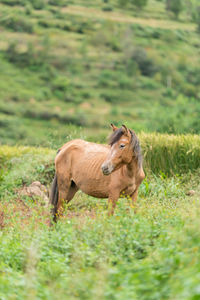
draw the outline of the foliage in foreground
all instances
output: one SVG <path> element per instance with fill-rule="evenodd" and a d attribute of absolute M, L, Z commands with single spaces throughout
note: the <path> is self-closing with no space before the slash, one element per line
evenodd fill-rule
<path fill-rule="evenodd" d="M 158 145 L 160 142 L 160 149 L 167 147 L 164 141 L 168 140 L 168 156 L 175 149 L 174 154 L 181 153 L 189 160 L 186 174 L 169 176 L 161 170 L 156 175 L 148 171 L 146 179 L 141 185 L 136 215 L 130 206 L 129 199 L 121 198 L 118 203 L 115 216 L 108 218 L 107 213 L 107 201 L 91 198 L 79 192 L 76 197 L 65 209 L 65 216 L 54 226 L 49 229 L 47 222 L 49 218 L 47 209 L 41 200 L 19 195 L 18 191 L 24 184 L 28 184 L 35 180 L 39 180 L 48 186 L 52 180 L 54 151 L 36 148 L 18 147 L 13 148 L 5 146 L 0 148 L 1 169 L 0 236 L 0 299 L 72 299 L 153 299 L 188 299 L 194 300 L 199 299 L 200 258 L 199 215 L 200 211 L 199 198 L 200 194 L 199 177 L 199 169 L 190 171 L 192 152 L 187 155 L 187 148 L 189 144 L 189 137 L 151 136 L 141 136 L 145 150 L 153 151 L 158 158 L 157 164 L 165 162 L 159 159 Z M 149 163 L 156 163 L 152 155 L 146 153 Z M 190 197 L 186 195 L 191 188 L 196 192 Z M 190 147 L 197 138 L 190 136 Z M 158 146 L 152 149 L 150 144 Z M 176 165 L 180 162 L 177 157 Z"/>

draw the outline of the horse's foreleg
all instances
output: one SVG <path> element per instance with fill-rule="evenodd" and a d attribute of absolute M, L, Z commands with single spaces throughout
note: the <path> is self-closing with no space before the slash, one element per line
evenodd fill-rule
<path fill-rule="evenodd" d="M 137 208 L 136 203 L 138 195 L 138 193 L 139 185 L 138 185 L 135 190 L 133 194 L 131 196 L 132 201 L 131 206 L 133 207 L 134 211 L 134 213 L 137 213 Z"/>
<path fill-rule="evenodd" d="M 131 196 L 132 201 L 132 205 L 135 206 L 137 199 L 138 195 L 138 191 L 139 185 L 135 190 Z"/>
<path fill-rule="evenodd" d="M 108 215 L 110 216 L 114 214 L 114 212 L 118 198 L 119 198 L 119 192 L 113 192 L 115 193 L 111 193 L 109 194 L 108 203 Z"/>
<path fill-rule="evenodd" d="M 145 176 L 143 169 L 142 170 L 141 168 L 140 173 L 136 181 L 136 188 L 134 192 L 133 192 L 131 196 L 130 194 L 132 201 L 132 206 L 134 207 L 135 211 L 136 214 L 136 202 L 137 200 L 139 187 L 143 180 L 144 180 Z"/>

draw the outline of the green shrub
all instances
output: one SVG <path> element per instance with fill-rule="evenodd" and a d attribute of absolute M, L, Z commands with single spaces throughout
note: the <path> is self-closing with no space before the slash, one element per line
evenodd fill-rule
<path fill-rule="evenodd" d="M 19 5 L 24 6 L 26 2 L 26 0 L 1 0 L 0 2 L 6 5 L 12 6 Z"/>
<path fill-rule="evenodd" d="M 54 24 L 51 24 L 53 23 L 47 20 L 39 20 L 38 23 L 38 25 L 45 28 L 49 28 L 54 27 Z"/>
<path fill-rule="evenodd" d="M 31 0 L 31 5 L 32 3 L 33 8 L 38 10 L 42 9 L 46 6 L 47 2 L 47 0 Z"/>
<path fill-rule="evenodd" d="M 178 17 L 180 13 L 183 9 L 183 0 L 166 0 L 166 9 L 173 12 L 176 18 L 178 18 Z"/>
<path fill-rule="evenodd" d="M 153 61 L 147 55 L 147 53 L 145 49 L 141 48 L 136 48 L 133 53 L 131 57 L 132 60 L 136 62 L 140 70 L 142 75 L 147 76 L 153 76 L 159 69 Z"/>
<path fill-rule="evenodd" d="M 25 7 L 25 14 L 30 16 L 32 12 L 32 7 L 30 3 L 27 3 Z"/>
<path fill-rule="evenodd" d="M 111 103 L 115 103 L 123 100 L 119 98 L 121 97 L 114 91 L 110 91 L 112 90 L 101 93 L 101 98 L 103 98 L 106 102 Z"/>
<path fill-rule="evenodd" d="M 54 91 L 58 90 L 62 92 L 66 92 L 69 86 L 69 82 L 67 78 L 65 77 L 56 77 L 52 84 L 52 90 Z"/>
<path fill-rule="evenodd" d="M 118 77 L 118 85 L 120 89 L 133 89 L 134 83 L 133 85 L 134 81 L 133 78 L 128 78 L 130 77 L 120 74 L 122 75 Z"/>
<path fill-rule="evenodd" d="M 197 32 L 200 33 L 200 7 L 199 5 L 194 8 L 192 16 L 193 16 L 193 20 L 197 25 Z"/>
<path fill-rule="evenodd" d="M 148 2 L 148 0 L 130 0 L 132 4 L 136 6 L 136 7 L 140 9 L 146 6 Z"/>
<path fill-rule="evenodd" d="M 191 97 L 195 97 L 196 99 L 197 95 L 197 89 L 194 85 L 187 83 L 186 82 L 183 86 L 183 91 L 186 96 Z"/>
<path fill-rule="evenodd" d="M 12 31 L 21 32 L 33 33 L 34 31 L 34 26 L 32 22 L 26 19 L 21 16 L 11 16 L 2 21 L 0 21 L 0 24 L 5 27 L 14 30 Z"/>
<path fill-rule="evenodd" d="M 118 0 L 118 3 L 120 7 L 124 8 L 128 5 L 129 1 L 130 0 Z"/>
<path fill-rule="evenodd" d="M 107 11 L 108 12 L 113 10 L 113 7 L 109 5 L 104 5 L 102 8 L 103 11 Z"/>
<path fill-rule="evenodd" d="M 145 89 L 154 90 L 158 90 L 156 89 L 160 88 L 160 84 L 153 79 L 145 77 L 143 77 L 142 79 L 141 77 L 139 84 L 140 88 Z"/>
<path fill-rule="evenodd" d="M 67 6 L 67 4 L 65 0 L 48 0 L 48 4 L 55 6 L 62 6 L 60 7 L 64 6 Z"/>
<path fill-rule="evenodd" d="M 116 79 L 116 75 L 112 70 L 108 70 L 106 69 L 102 71 L 99 75 L 98 81 L 98 85 L 101 87 L 115 87 L 117 86 Z"/>
<path fill-rule="evenodd" d="M 11 62 L 14 63 L 20 67 L 24 68 L 25 67 L 33 67 L 31 68 L 37 67 L 35 68 L 45 65 L 48 59 L 48 50 L 44 44 L 44 47 L 39 50 L 36 50 L 36 49 L 32 43 L 29 43 L 26 51 L 22 53 L 19 53 L 17 49 L 17 45 L 15 41 L 8 46 L 8 48 L 5 53 L 6 58 Z"/>
<path fill-rule="evenodd" d="M 190 83 L 191 83 L 195 86 L 199 86 L 200 84 L 200 67 L 198 66 L 194 67 L 188 67 L 187 70 L 186 80 Z"/>

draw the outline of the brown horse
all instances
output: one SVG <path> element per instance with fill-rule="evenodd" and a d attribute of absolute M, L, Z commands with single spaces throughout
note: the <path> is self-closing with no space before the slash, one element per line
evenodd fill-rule
<path fill-rule="evenodd" d="M 111 123 L 113 131 L 110 137 L 109 145 L 104 145 L 92 143 L 79 139 L 73 140 L 67 143 L 59 149 L 58 153 L 55 159 L 55 164 L 56 174 L 53 182 L 50 199 L 50 203 L 52 207 L 53 220 L 56 221 L 57 215 L 62 213 L 64 201 L 68 202 L 71 201 L 75 194 L 79 189 L 88 195 L 100 198 L 109 198 L 109 215 L 113 215 L 118 198 L 122 192 L 131 197 L 134 205 L 137 198 L 138 190 L 140 184 L 145 177 L 142 166 L 142 156 L 139 141 L 135 133 L 124 125 L 119 129 Z"/>

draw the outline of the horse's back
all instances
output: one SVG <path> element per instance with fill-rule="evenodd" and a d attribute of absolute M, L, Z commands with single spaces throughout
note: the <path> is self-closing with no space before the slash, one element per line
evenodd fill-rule
<path fill-rule="evenodd" d="M 85 141 L 81 139 L 76 139 L 71 141 L 70 141 L 65 144 L 60 148 L 55 160 L 55 163 L 58 164 L 63 162 L 67 160 L 73 160 L 74 163 L 84 163 L 88 161 L 95 160 L 99 160 L 103 161 L 106 157 L 108 153 L 109 149 L 109 146 L 107 145 L 98 144 L 90 142 Z"/>
<path fill-rule="evenodd" d="M 70 152 L 75 150 L 77 152 L 89 154 L 90 153 L 108 153 L 109 147 L 108 145 L 104 145 L 90 142 L 80 139 L 77 139 L 70 141 L 65 144 L 61 147 L 59 152 Z"/>

